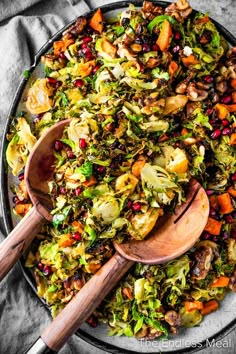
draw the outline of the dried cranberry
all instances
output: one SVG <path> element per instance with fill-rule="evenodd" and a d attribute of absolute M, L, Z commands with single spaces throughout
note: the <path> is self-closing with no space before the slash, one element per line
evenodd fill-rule
<path fill-rule="evenodd" d="M 78 196 L 83 192 L 83 188 L 81 187 L 77 187 L 75 190 L 75 195 Z"/>
<path fill-rule="evenodd" d="M 54 149 L 57 151 L 61 151 L 62 150 L 64 145 L 63 144 L 60 140 L 56 140 L 54 145 Z"/>
<path fill-rule="evenodd" d="M 203 80 L 207 83 L 209 84 L 213 82 L 214 80 L 214 78 L 210 75 L 206 75 Z"/>
<path fill-rule="evenodd" d="M 79 142 L 79 145 L 81 149 L 85 149 L 87 147 L 87 143 L 85 139 L 81 138 Z"/>
<path fill-rule="evenodd" d="M 232 96 L 230 95 L 225 95 L 227 96 L 223 96 L 221 99 L 221 103 L 228 104 L 231 102 L 232 98 Z"/>
<path fill-rule="evenodd" d="M 133 204 L 134 203 L 130 200 L 128 200 L 126 207 L 127 209 L 131 209 Z"/>
<path fill-rule="evenodd" d="M 118 148 L 123 151 L 126 151 L 126 148 L 124 144 L 120 144 Z"/>
<path fill-rule="evenodd" d="M 209 213 L 210 217 L 214 217 L 213 218 L 217 216 L 218 213 L 217 212 L 214 208 L 211 207 Z"/>
<path fill-rule="evenodd" d="M 144 43 L 142 46 L 142 48 L 143 52 L 147 52 L 150 51 L 150 45 L 148 43 Z"/>
<path fill-rule="evenodd" d="M 80 233 L 78 232 L 76 232 L 72 234 L 72 238 L 78 241 L 81 241 L 82 239 L 82 237 Z"/>
<path fill-rule="evenodd" d="M 84 81 L 81 79 L 76 79 L 73 83 L 75 87 L 82 87 L 84 85 Z"/>
<path fill-rule="evenodd" d="M 224 128 L 222 131 L 222 135 L 224 136 L 229 135 L 233 132 L 232 131 L 229 127 Z"/>
<path fill-rule="evenodd" d="M 135 43 L 138 44 L 142 44 L 143 42 L 142 38 L 140 36 L 136 36 L 134 40 Z"/>
<path fill-rule="evenodd" d="M 137 202 L 135 202 L 134 204 L 133 202 L 132 209 L 135 211 L 139 211 L 141 208 L 141 203 Z"/>
<path fill-rule="evenodd" d="M 89 53 L 91 53 L 91 49 L 86 45 L 88 44 L 83 43 L 81 46 L 83 54 L 85 54 L 85 55 Z"/>
<path fill-rule="evenodd" d="M 213 131 L 211 135 L 211 138 L 215 140 L 216 139 L 218 139 L 221 135 L 221 130 L 219 129 L 217 129 Z"/>
<path fill-rule="evenodd" d="M 18 176 L 19 181 L 25 180 L 24 179 L 24 172 L 21 172 Z"/>
<path fill-rule="evenodd" d="M 50 266 L 45 265 L 43 268 L 43 274 L 47 276 L 51 274 L 52 274 L 52 270 Z"/>
<path fill-rule="evenodd" d="M 88 43 L 92 41 L 93 40 L 92 37 L 88 36 L 87 36 L 82 39 L 83 43 Z"/>
<path fill-rule="evenodd" d="M 141 72 L 142 74 L 145 70 L 145 68 L 144 64 L 139 62 L 140 73 Z"/>

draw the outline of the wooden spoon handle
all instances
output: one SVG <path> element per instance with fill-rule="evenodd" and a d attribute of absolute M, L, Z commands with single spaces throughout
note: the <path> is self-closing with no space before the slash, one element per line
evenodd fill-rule
<path fill-rule="evenodd" d="M 18 224 L 3 242 L 0 246 L 0 282 L 16 262 L 21 256 L 28 247 L 33 239 L 40 230 L 42 226 L 45 222 L 45 219 L 38 211 L 36 206 L 33 206 L 29 212 L 26 215 Z"/>
<path fill-rule="evenodd" d="M 106 296 L 134 263 L 133 261 L 128 261 L 117 253 L 93 276 L 92 276 L 90 280 L 85 284 L 79 292 L 65 308 L 61 312 L 44 331 L 41 336 L 42 340 L 47 346 L 49 348 L 57 352 L 62 348 L 72 334 L 85 322 Z M 31 353 L 35 352 L 32 346 Z"/>

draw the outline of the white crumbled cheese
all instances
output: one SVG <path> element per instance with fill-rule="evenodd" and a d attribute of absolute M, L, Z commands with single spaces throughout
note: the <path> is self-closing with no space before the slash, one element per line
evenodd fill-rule
<path fill-rule="evenodd" d="M 183 54 L 188 57 L 189 56 L 193 53 L 192 48 L 188 46 L 185 46 L 183 50 Z"/>

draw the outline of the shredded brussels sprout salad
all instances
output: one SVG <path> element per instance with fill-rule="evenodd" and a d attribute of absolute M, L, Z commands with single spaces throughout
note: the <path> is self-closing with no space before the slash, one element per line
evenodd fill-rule
<path fill-rule="evenodd" d="M 122 335 L 148 339 L 167 337 L 169 333 L 177 334 L 179 326 L 189 327 L 198 325 L 206 315 L 220 307 L 220 302 L 228 291 L 236 291 L 236 170 L 235 166 L 236 122 L 236 48 L 230 48 L 207 14 L 194 13 L 186 0 L 180 0 L 164 8 L 145 0 L 141 10 L 132 5 L 113 19 L 105 21 L 100 8 L 89 18 L 80 17 L 73 26 L 64 32 L 61 39 L 54 42 L 52 50 L 41 58 L 45 68 L 45 76 L 33 82 L 25 99 L 25 109 L 15 119 L 8 136 L 9 142 L 6 155 L 13 174 L 19 176 L 19 183 L 12 187 L 14 194 L 14 213 L 24 216 L 32 205 L 28 197 L 24 180 L 24 167 L 30 152 L 38 138 L 51 126 L 61 120 L 70 118 L 71 122 L 60 140 L 55 141 L 54 152 L 56 159 L 54 178 L 49 182 L 50 194 L 54 202 L 52 224 L 48 223 L 34 241 L 25 263 L 34 273 L 39 296 L 46 300 L 54 316 L 66 305 L 88 280 L 114 253 L 112 240 L 142 239 L 147 236 L 160 216 L 184 201 L 184 185 L 194 176 L 206 189 L 211 204 L 209 219 L 200 239 L 190 251 L 175 260 L 163 265 L 135 265 L 88 320 L 89 325 L 96 326 L 99 321 L 108 323 L 110 335 Z"/>

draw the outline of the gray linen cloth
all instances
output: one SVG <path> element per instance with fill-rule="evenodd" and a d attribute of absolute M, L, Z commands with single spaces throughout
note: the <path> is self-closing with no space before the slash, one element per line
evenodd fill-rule
<path fill-rule="evenodd" d="M 10 105 L 22 76 L 23 71 L 28 68 L 34 61 L 34 56 L 43 44 L 58 30 L 85 11 L 117 0 L 91 0 L 87 1 L 79 0 L 0 0 L 0 119 L 1 133 L 5 124 Z M 19 267 L 17 264 L 0 285 L 0 354 L 23 354 L 34 342 L 42 331 L 51 320 L 50 316 L 33 293 L 30 287 L 22 275 Z M 235 20 L 236 0 L 226 0 L 222 1 L 216 0 L 207 1 L 203 0 L 190 0 L 191 6 L 204 12 L 208 11 L 211 16 L 223 24 L 236 35 Z M 105 352 L 88 344 L 76 336 L 73 336 L 59 353 L 66 354 L 105 354 Z M 212 348 L 203 350 L 199 353 L 230 354 L 235 353 L 233 346 L 232 348 Z M 235 331 L 229 336 L 232 343 L 235 343 Z M 4 237 L 0 231 L 0 241 Z"/>

